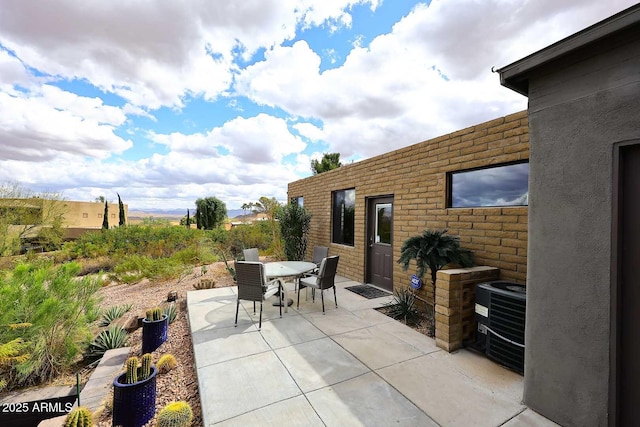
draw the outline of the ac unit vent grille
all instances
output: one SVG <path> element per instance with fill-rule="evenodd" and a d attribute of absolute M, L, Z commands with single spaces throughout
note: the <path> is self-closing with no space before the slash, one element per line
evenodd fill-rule
<path fill-rule="evenodd" d="M 522 373 L 524 369 L 524 341 L 526 306 L 526 296 L 525 289 L 522 285 L 512 284 L 508 282 L 489 282 L 477 286 L 476 297 L 477 303 L 488 308 L 488 313 L 483 316 L 478 311 L 476 317 L 480 325 L 486 325 L 485 333 L 478 335 L 478 345 L 489 357 L 510 368 Z"/>
<path fill-rule="evenodd" d="M 491 301 L 489 323 L 490 328 L 509 339 L 519 343 L 524 343 L 525 313 L 525 301 L 521 300 L 517 300 L 494 292 L 491 295 Z"/>

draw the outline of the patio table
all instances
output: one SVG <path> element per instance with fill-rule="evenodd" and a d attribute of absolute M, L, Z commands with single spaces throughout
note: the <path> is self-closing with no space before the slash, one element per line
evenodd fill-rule
<path fill-rule="evenodd" d="M 264 264 L 265 268 L 265 274 L 268 280 L 289 277 L 295 277 L 297 281 L 298 278 L 308 272 L 312 271 L 318 267 L 315 263 L 303 261 L 278 261 L 276 262 L 269 262 Z M 288 310 L 288 306 L 293 305 L 293 300 L 286 297 L 286 290 L 283 286 L 284 294 L 284 300 L 288 302 L 284 307 L 286 313 Z M 282 304 L 282 300 L 273 304 L 274 305 L 278 305 Z"/>

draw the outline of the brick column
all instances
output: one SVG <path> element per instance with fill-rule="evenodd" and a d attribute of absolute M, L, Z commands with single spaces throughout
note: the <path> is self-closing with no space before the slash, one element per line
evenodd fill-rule
<path fill-rule="evenodd" d="M 475 318 L 474 314 L 475 300 L 475 284 L 495 280 L 499 278 L 499 269 L 494 267 L 478 266 L 469 268 L 441 270 L 437 272 L 435 310 L 435 337 L 437 346 L 449 352 L 459 349 L 462 345 L 462 341 L 472 336 L 475 331 Z"/>

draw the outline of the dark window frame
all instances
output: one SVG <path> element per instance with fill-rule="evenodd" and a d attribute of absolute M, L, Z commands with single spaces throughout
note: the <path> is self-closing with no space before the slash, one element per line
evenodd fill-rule
<path fill-rule="evenodd" d="M 331 230 L 332 228 L 331 239 L 332 243 L 355 247 L 355 188 L 348 188 L 346 189 L 332 191 L 331 196 Z M 345 202 L 347 199 L 347 192 L 349 192 L 353 190 L 353 201 L 352 212 L 349 212 L 343 208 L 345 207 L 349 208 Z M 338 195 L 342 195 L 340 206 L 336 206 Z"/>
<path fill-rule="evenodd" d="M 304 196 L 293 196 L 295 197 L 291 197 L 290 200 L 291 204 L 295 204 L 299 206 L 304 207 Z M 301 205 L 300 200 L 302 200 L 302 204 Z"/>
<path fill-rule="evenodd" d="M 494 169 L 498 168 L 521 164 L 529 164 L 529 159 L 515 161 L 489 165 L 466 169 L 452 171 L 446 172 L 446 203 L 445 205 L 447 209 L 458 209 L 481 208 L 489 208 L 500 207 L 504 208 L 515 207 L 528 207 L 528 204 L 524 205 L 523 204 L 515 205 L 484 205 L 462 206 L 453 206 L 453 175 L 460 174 L 482 170 Z"/>

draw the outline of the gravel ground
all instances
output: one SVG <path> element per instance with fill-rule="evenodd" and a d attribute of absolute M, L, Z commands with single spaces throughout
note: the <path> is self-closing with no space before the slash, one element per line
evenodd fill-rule
<path fill-rule="evenodd" d="M 178 292 L 178 314 L 175 321 L 168 328 L 168 340 L 153 353 L 154 364 L 164 354 L 169 353 L 174 355 L 178 362 L 177 368 L 165 374 L 158 374 L 157 383 L 156 414 L 167 404 L 173 401 L 183 400 L 189 403 L 194 413 L 193 427 L 202 426 L 202 418 L 197 379 L 195 371 L 191 337 L 186 314 L 186 292 L 195 290 L 193 286 L 202 278 L 200 268 L 195 268 L 192 274 L 176 279 L 163 282 L 157 282 L 145 280 L 136 284 L 110 284 L 99 290 L 99 295 L 102 299 L 101 307 L 107 307 L 129 303 L 133 305 L 131 312 L 144 316 L 146 309 L 159 305 L 166 301 L 168 293 L 174 290 Z M 223 263 L 219 262 L 208 266 L 204 277 L 215 280 L 215 287 L 233 286 L 233 282 Z M 112 396 L 108 396 L 105 403 L 107 408 L 95 419 L 97 426 L 111 426 L 112 420 L 111 411 Z M 140 328 L 130 335 L 131 356 L 141 356 L 141 339 L 142 329 Z M 151 426 L 155 425 L 155 417 L 146 425 Z"/>

